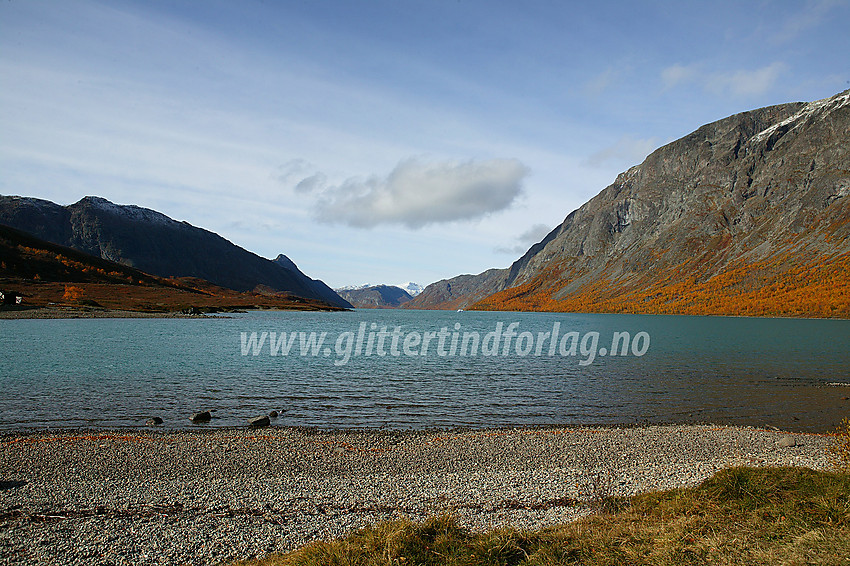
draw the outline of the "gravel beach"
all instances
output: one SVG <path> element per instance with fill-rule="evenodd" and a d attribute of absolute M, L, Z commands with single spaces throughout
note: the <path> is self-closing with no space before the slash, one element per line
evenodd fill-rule
<path fill-rule="evenodd" d="M 580 502 L 592 496 L 591 478 L 600 477 L 612 494 L 621 495 L 695 484 L 721 468 L 733 465 L 790 465 L 826 469 L 828 437 L 744 428 L 700 426 L 654 426 L 628 429 L 596 428 L 429 432 L 345 432 L 277 428 L 212 430 L 196 432 L 132 431 L 42 433 L 0 436 L 0 562 L 7 564 L 214 564 L 290 549 L 314 539 L 339 537 L 370 523 L 402 516 L 418 519 L 450 511 L 464 525 L 476 529 L 509 526 L 534 529 L 574 519 L 588 511 Z"/>
<path fill-rule="evenodd" d="M 186 318 L 190 316 L 182 313 L 166 312 L 143 312 L 92 307 L 80 307 L 58 305 L 36 308 L 0 308 L 0 320 L 58 319 L 91 318 Z"/>

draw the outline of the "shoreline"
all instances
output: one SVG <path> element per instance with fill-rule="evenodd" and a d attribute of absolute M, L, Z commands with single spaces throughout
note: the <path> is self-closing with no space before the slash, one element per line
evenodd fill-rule
<path fill-rule="evenodd" d="M 619 431 L 653 428 L 704 428 L 712 430 L 736 429 L 783 435 L 794 435 L 818 437 L 830 437 L 834 435 L 833 428 L 823 432 L 799 430 L 768 425 L 726 424 L 709 422 L 640 422 L 551 424 L 529 425 L 462 426 L 395 429 L 381 426 L 345 427 L 327 427 L 300 425 L 276 425 L 273 420 L 269 426 L 233 425 L 218 426 L 205 423 L 174 427 L 164 425 L 104 426 L 67 426 L 9 429 L 0 428 L 0 446 L 8 438 L 22 438 L 44 436 L 123 436 L 134 435 L 141 436 L 196 435 L 200 436 L 224 433 L 238 434 L 247 433 L 295 433 L 305 435 L 396 435 L 501 434 L 521 431 L 526 434 L 545 433 L 551 431 L 567 431 L 571 432 L 592 431 L 596 432 Z"/>
<path fill-rule="evenodd" d="M 152 312 L 102 308 L 96 307 L 84 307 L 57 305 L 56 306 L 40 307 L 10 310 L 0 309 L 0 320 L 42 320 L 113 318 L 136 319 L 152 318 L 175 319 L 204 319 L 221 318 L 233 313 L 274 311 L 279 312 L 305 312 L 299 309 L 271 308 L 248 308 L 215 310 L 191 314 L 177 311 L 173 312 Z M 309 312 L 338 312 L 317 309 Z"/>
<path fill-rule="evenodd" d="M 16 564 L 70 564 L 82 562 L 124 564 L 197 564 L 225 562 L 294 548 L 311 540 L 337 538 L 365 525 L 404 516 L 416 520 L 451 512 L 461 524 L 477 531 L 502 526 L 536 529 L 573 520 L 588 512 L 582 501 L 588 500 L 592 478 L 603 478 L 613 496 L 696 484 L 723 467 L 735 465 L 791 465 L 826 469 L 828 436 L 727 426 L 669 425 L 627 428 L 567 427 L 440 431 L 353 431 L 283 428 L 230 428 L 184 431 L 124 430 L 0 433 L 0 522 L 0 562 Z"/>
<path fill-rule="evenodd" d="M 191 315 L 178 312 L 146 312 L 90 307 L 58 306 L 40 307 L 10 310 L 0 309 L 0 320 L 74 319 L 89 318 L 204 318 L 197 315 Z"/>
<path fill-rule="evenodd" d="M 274 311 L 278 312 L 348 312 L 352 309 L 334 308 L 294 308 L 257 306 L 191 307 L 194 312 L 172 311 L 141 311 L 93 306 L 60 304 L 52 304 L 47 306 L 18 306 L 6 307 L 0 306 L 0 320 L 70 319 L 93 318 L 175 318 L 200 319 L 221 318 L 233 313 Z"/>
<path fill-rule="evenodd" d="M 52 305 L 44 307 L 29 307 L 9 309 L 0 308 L 0 320 L 68 319 L 89 318 L 189 318 L 196 319 L 208 318 L 207 314 L 224 315 L 230 312 L 265 311 L 300 311 L 300 309 L 270 308 L 247 308 L 235 311 L 225 310 L 210 313 L 188 314 L 180 312 L 152 312 L 67 305 Z M 777 315 L 765 316 L 751 316 L 735 314 L 705 314 L 645 313 L 574 312 L 548 311 L 480 311 L 474 310 L 468 312 L 496 312 L 508 314 L 526 313 L 530 312 L 567 315 L 582 314 L 614 315 L 621 316 L 648 316 L 652 317 L 669 316 L 759 319 L 803 320 L 819 321 L 833 320 L 838 321 L 846 321 L 850 318 L 837 316 L 822 317 Z M 421 311 L 442 310 L 444 309 L 410 309 L 392 308 L 374 309 L 363 308 L 359 310 L 394 310 Z M 327 311 L 317 308 L 315 312 L 346 312 L 357 309 L 346 309 Z"/>

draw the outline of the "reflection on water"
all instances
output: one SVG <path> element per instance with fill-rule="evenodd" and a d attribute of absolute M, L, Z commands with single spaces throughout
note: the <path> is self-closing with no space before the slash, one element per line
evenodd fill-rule
<path fill-rule="evenodd" d="M 273 410 L 286 410 L 274 424 L 285 426 L 403 429 L 591 424 L 677 423 L 701 422 L 769 426 L 812 431 L 831 429 L 850 411 L 850 387 L 829 383 L 850 383 L 850 321 L 534 313 L 418 312 L 382 310 L 341 313 L 250 313 L 211 319 L 104 319 L 0 321 L 0 429 L 141 426 L 149 416 L 163 416 L 167 428 L 190 428 L 188 414 L 201 409 L 213 409 L 212 426 L 243 426 L 247 418 Z M 528 332 L 537 341 L 557 323 L 561 333 L 599 333 L 598 348 L 609 347 L 614 332 L 645 333 L 652 339 L 644 356 L 604 356 L 601 349 L 587 366 L 579 362 L 588 356 L 549 356 L 548 346 L 521 356 L 514 340 L 506 355 L 437 356 L 436 340 L 426 356 L 410 356 L 389 354 L 389 337 L 384 356 L 360 354 L 340 365 L 334 342 L 343 332 L 355 335 L 363 322 L 407 334 L 458 330 L 486 336 L 501 322 L 503 329 L 516 322 L 516 333 Z M 271 356 L 267 347 L 258 355 L 242 355 L 241 333 L 286 332 L 328 332 L 328 341 L 316 356 L 299 356 L 297 339 L 289 356 Z M 450 350 L 451 336 L 446 335 L 444 353 Z"/>

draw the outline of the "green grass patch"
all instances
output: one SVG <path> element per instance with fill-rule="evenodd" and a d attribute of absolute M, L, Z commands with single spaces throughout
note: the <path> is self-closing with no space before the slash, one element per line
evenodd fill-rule
<path fill-rule="evenodd" d="M 442 516 L 419 523 L 403 520 L 391 521 L 361 530 L 339 541 L 311 543 L 293 552 L 239 564 L 243 566 L 335 565 L 348 566 L 431 565 L 483 566 L 532 565 L 673 565 L 850 564 L 850 474 L 821 472 L 803 468 L 736 468 L 722 470 L 696 487 L 654 492 L 614 501 L 615 513 L 594 515 L 571 523 L 531 533 L 507 529 L 475 534 L 459 526 L 451 516 Z"/>

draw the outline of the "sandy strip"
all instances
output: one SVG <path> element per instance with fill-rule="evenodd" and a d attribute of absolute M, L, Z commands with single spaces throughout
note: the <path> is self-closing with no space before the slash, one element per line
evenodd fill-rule
<path fill-rule="evenodd" d="M 0 563 L 18 564 L 209 564 L 292 548 L 312 539 L 338 537 L 369 523 L 401 516 L 417 519 L 444 512 L 452 512 L 464 524 L 476 529 L 507 525 L 533 529 L 571 520 L 586 512 L 580 501 L 588 499 L 590 479 L 598 474 L 613 494 L 624 495 L 697 483 L 720 468 L 732 465 L 790 465 L 826 469 L 828 437 L 740 428 L 698 426 L 667 426 L 625 429 L 555 429 L 422 433 L 304 431 L 295 429 L 223 430 L 200 432 L 125 432 L 0 435 Z M 793 438 L 796 446 L 781 446 Z"/>

